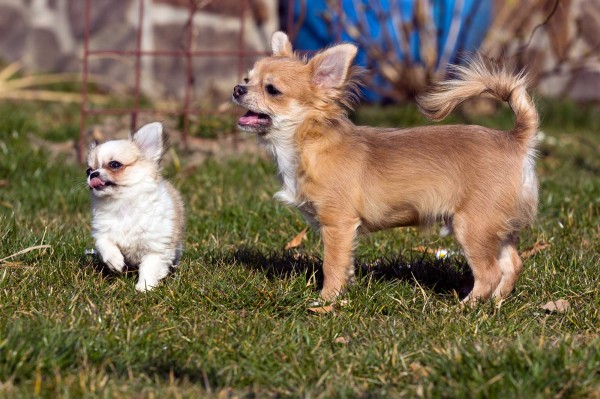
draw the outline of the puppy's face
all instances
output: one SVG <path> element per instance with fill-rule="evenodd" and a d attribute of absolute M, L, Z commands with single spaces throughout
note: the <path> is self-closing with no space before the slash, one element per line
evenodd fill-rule
<path fill-rule="evenodd" d="M 136 191 L 142 183 L 156 181 L 159 177 L 159 164 L 163 149 L 162 127 L 160 123 L 152 123 L 141 128 L 128 140 L 114 140 L 99 145 L 92 148 L 88 156 L 87 167 L 87 182 L 92 194 L 97 197 L 107 197 Z"/>
<path fill-rule="evenodd" d="M 328 105 L 340 101 L 340 96 L 345 96 L 344 87 L 347 82 L 349 68 L 357 50 L 353 45 L 346 44 L 333 47 L 317 55 L 307 63 L 295 56 L 288 38 L 283 32 L 276 32 L 272 39 L 273 56 L 259 60 L 249 72 L 244 84 L 237 85 L 233 92 L 233 101 L 249 111 L 238 120 L 238 127 L 242 130 L 266 136 L 274 132 L 291 131 L 313 112 L 327 112 Z"/>
<path fill-rule="evenodd" d="M 272 130 L 284 129 L 287 124 L 297 123 L 301 116 L 306 110 L 307 103 L 310 98 L 309 78 L 307 74 L 307 66 L 300 61 L 292 58 L 271 57 L 258 61 L 245 80 L 245 84 L 236 86 L 233 95 L 233 101 L 249 111 L 239 119 L 238 126 L 245 131 L 266 135 Z"/>

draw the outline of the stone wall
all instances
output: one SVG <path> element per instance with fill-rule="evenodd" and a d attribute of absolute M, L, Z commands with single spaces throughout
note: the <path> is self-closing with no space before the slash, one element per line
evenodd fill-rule
<path fill-rule="evenodd" d="M 505 45 L 493 45 L 499 52 L 495 54 L 484 46 L 484 52 L 499 56 L 512 53 L 509 41 L 515 42 L 517 55 L 522 54 L 526 66 L 535 77 L 547 76 L 537 81 L 541 93 L 556 97 L 569 97 L 582 101 L 600 101 L 600 0 L 561 0 L 556 15 L 536 33 L 525 51 L 519 51 L 520 42 L 513 40 L 518 35 L 528 35 L 536 24 L 542 23 L 555 2 L 550 1 L 526 24 L 514 16 L 530 15 L 532 1 L 517 3 L 524 8 L 522 12 L 510 13 L 501 27 L 492 27 L 492 40 L 507 40 Z M 28 70 L 37 72 L 80 71 L 84 30 L 85 0 L 0 0 L 0 59 L 6 62 L 21 60 Z M 90 47 L 94 50 L 104 49 L 135 50 L 139 1 L 144 1 L 145 11 L 142 48 L 146 50 L 185 50 L 189 0 L 91 0 Z M 241 0 L 195 0 L 201 9 L 194 16 L 194 41 L 196 50 L 237 50 L 239 43 Z M 195 57 L 193 63 L 196 102 L 219 104 L 228 100 L 230 91 L 238 79 L 238 63 L 235 57 Z M 173 99 L 182 97 L 185 84 L 185 59 L 176 57 L 142 57 L 141 87 L 144 93 L 156 99 Z M 247 0 L 243 48 L 248 51 L 269 51 L 269 35 L 279 27 L 277 0 Z M 130 88 L 134 87 L 135 78 L 133 73 L 135 58 L 131 56 L 91 57 L 90 72 L 109 77 Z M 255 62 L 254 57 L 245 58 L 244 70 Z M 497 5 L 505 5 L 504 0 L 495 0 Z"/>
<path fill-rule="evenodd" d="M 85 0 L 0 0 L 0 59 L 6 62 L 20 60 L 28 70 L 37 72 L 80 71 L 85 22 Z M 135 50 L 139 1 L 144 1 L 145 15 L 142 27 L 142 50 L 184 50 L 186 42 L 186 24 L 189 14 L 188 8 L 189 0 L 92 0 L 90 18 L 90 50 L 106 49 Z M 194 15 L 194 50 L 236 50 L 239 45 L 241 0 L 201 0 L 196 3 L 201 7 Z M 194 57 L 193 66 L 195 78 L 196 98 L 217 103 L 227 99 L 231 89 L 238 79 L 238 63 L 236 57 Z M 185 83 L 185 58 L 166 56 L 150 57 L 145 55 L 142 59 L 141 85 L 144 93 L 155 98 L 181 97 Z M 277 0 L 248 0 L 245 16 L 244 49 L 251 51 L 269 51 L 268 38 L 278 27 Z M 90 58 L 90 72 L 110 77 L 130 87 L 134 86 L 135 78 L 133 72 L 135 58 L 131 56 L 94 57 Z M 245 67 L 251 66 L 256 59 L 250 58 L 245 60 Z"/>
<path fill-rule="evenodd" d="M 549 0 L 545 1 L 523 0 L 516 2 L 510 2 L 503 0 L 495 0 L 495 10 L 492 25 L 482 45 L 483 53 L 493 58 L 509 58 L 519 67 L 527 71 L 532 85 L 536 87 L 539 93 L 545 96 L 557 98 L 569 98 L 581 102 L 600 101 L 600 0 Z"/>

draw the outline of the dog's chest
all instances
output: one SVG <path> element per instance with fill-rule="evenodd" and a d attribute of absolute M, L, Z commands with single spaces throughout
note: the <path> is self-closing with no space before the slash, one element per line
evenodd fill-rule
<path fill-rule="evenodd" d="M 295 205 L 298 201 L 298 181 L 297 177 L 298 159 L 297 153 L 293 147 L 284 145 L 273 145 L 271 149 L 274 155 L 277 164 L 279 176 L 282 182 L 282 189 L 275 194 L 275 198 L 290 205 Z"/>
<path fill-rule="evenodd" d="M 282 181 L 282 189 L 274 195 L 275 199 L 279 200 L 287 204 L 295 207 L 301 212 L 303 216 L 313 227 L 318 228 L 319 223 L 316 217 L 316 210 L 312 202 L 306 199 L 302 194 L 301 183 L 298 177 L 298 171 L 297 160 L 282 157 L 278 157 L 277 160 L 280 177 Z"/>
<path fill-rule="evenodd" d="M 155 198 L 146 197 L 137 201 L 122 201 L 103 204 L 93 207 L 93 216 L 92 225 L 94 237 L 102 236 L 107 238 L 118 246 L 125 258 L 131 263 L 136 264 L 144 254 L 164 250 L 164 247 L 169 245 L 173 234 L 172 208 L 170 204 Z"/>
<path fill-rule="evenodd" d="M 312 203 L 303 197 L 298 176 L 298 153 L 296 148 L 292 139 L 289 138 L 273 142 L 265 143 L 273 154 L 278 168 L 278 174 L 282 183 L 282 188 L 274 196 L 274 198 L 286 204 L 297 207 L 306 220 L 314 227 L 318 228 L 319 223 L 316 217 L 316 211 Z"/>

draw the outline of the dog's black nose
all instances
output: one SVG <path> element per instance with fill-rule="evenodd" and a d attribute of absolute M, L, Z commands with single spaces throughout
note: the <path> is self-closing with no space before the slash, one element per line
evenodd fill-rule
<path fill-rule="evenodd" d="M 237 99 L 243 95 L 247 93 L 247 89 L 245 86 L 241 85 L 237 85 L 234 87 L 233 94 L 234 98 Z"/>
<path fill-rule="evenodd" d="M 100 175 L 99 171 L 95 171 L 93 172 L 89 175 L 90 177 L 90 179 L 92 179 L 99 176 Z"/>

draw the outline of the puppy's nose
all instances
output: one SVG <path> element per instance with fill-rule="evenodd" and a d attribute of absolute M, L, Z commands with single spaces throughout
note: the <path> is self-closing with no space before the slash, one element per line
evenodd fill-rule
<path fill-rule="evenodd" d="M 234 98 L 237 99 L 243 95 L 247 93 L 247 89 L 245 86 L 241 85 L 237 85 L 234 87 L 233 94 Z"/>
<path fill-rule="evenodd" d="M 99 171 L 95 171 L 90 174 L 90 179 L 92 179 L 99 176 L 100 175 Z"/>

